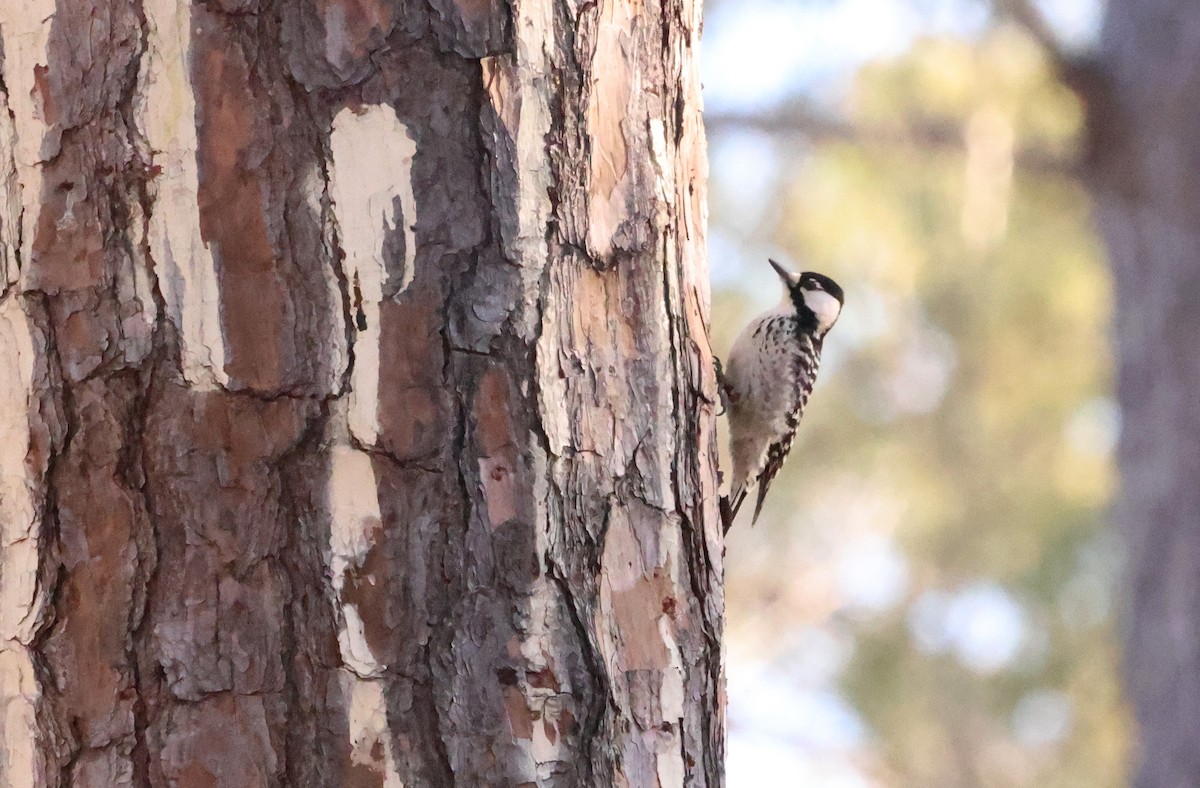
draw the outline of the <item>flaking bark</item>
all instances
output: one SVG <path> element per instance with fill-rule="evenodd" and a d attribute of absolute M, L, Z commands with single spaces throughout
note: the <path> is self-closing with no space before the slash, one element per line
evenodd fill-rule
<path fill-rule="evenodd" d="M 723 753 L 721 541 L 717 524 L 712 361 L 707 339 L 703 139 L 696 58 L 701 9 L 691 0 L 522 1 L 278 0 L 33 0 L 0 8 L 0 668 L 4 705 L 0 783 L 11 785 L 630 785 L 720 785 Z"/>

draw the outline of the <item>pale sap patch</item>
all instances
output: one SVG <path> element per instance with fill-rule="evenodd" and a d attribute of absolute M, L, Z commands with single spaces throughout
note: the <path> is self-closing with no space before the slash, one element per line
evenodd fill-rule
<path fill-rule="evenodd" d="M 829 330 L 837 320 L 842 307 L 841 303 L 832 295 L 822 290 L 806 290 L 802 291 L 805 303 L 816 315 L 818 323 L 818 332 L 822 334 Z"/>
<path fill-rule="evenodd" d="M 396 204 L 398 199 L 403 220 L 405 259 L 401 282 L 387 284 L 398 293 L 410 286 L 414 273 L 416 247 L 415 230 L 416 205 L 412 181 L 412 163 L 417 145 L 391 107 L 374 105 L 364 110 L 343 109 L 334 119 L 331 134 L 330 191 L 345 258 L 345 273 L 352 299 L 351 310 L 356 319 L 361 315 L 355 347 L 355 364 L 351 382 L 349 422 L 352 434 L 364 444 L 375 445 L 379 434 L 378 395 L 380 364 L 380 309 L 387 275 L 383 253 L 386 237 L 397 229 Z"/>
<path fill-rule="evenodd" d="M 15 296 L 0 301 L 0 644 L 0 761 L 0 785 L 36 785 L 44 782 L 36 767 L 36 706 L 40 691 L 26 644 L 33 641 L 44 600 L 37 583 L 39 521 L 25 459 L 30 447 L 29 415 L 34 353 L 28 322 Z"/>
<path fill-rule="evenodd" d="M 363 622 L 355 607 L 341 602 L 347 568 L 362 566 L 375 540 L 381 537 L 382 523 L 377 495 L 377 485 L 369 455 L 348 445 L 338 445 L 330 451 L 331 466 L 327 502 L 331 516 L 330 531 L 330 571 L 333 589 L 342 614 L 343 626 L 338 635 L 341 656 L 347 667 L 360 677 L 368 678 L 381 676 L 385 668 L 373 653 L 366 639 Z"/>
<path fill-rule="evenodd" d="M 11 114 L 6 93 L 0 92 L 0 297 L 6 294 L 8 287 L 16 282 L 18 275 L 20 228 L 22 215 L 21 192 L 14 149 L 17 143 L 15 122 Z"/>
<path fill-rule="evenodd" d="M 56 9 L 56 0 L 23 0 L 0 3 L 0 38 L 3 44 L 3 81 L 8 91 L 8 108 L 12 113 L 14 123 L 0 122 L 0 150 L 15 150 L 15 179 L 10 175 L 8 189 L 21 188 L 9 192 L 9 200 L 18 200 L 22 243 L 20 259 L 29 261 L 37 224 L 42 190 L 42 146 L 49 126 L 42 105 L 42 91 L 36 81 L 48 65 L 48 48 L 49 36 Z M 12 220 L 12 204 L 0 207 L 8 215 L 0 215 L 5 220 Z M 5 232 L 15 244 L 17 234 L 11 229 Z M 15 265 L 6 276 L 15 278 Z M 0 165 L 0 178 L 5 174 Z M 18 227 L 15 221 L 9 228 Z"/>
<path fill-rule="evenodd" d="M 352 605 L 342 605 L 341 610 L 343 623 L 338 635 L 339 649 L 343 662 L 353 674 L 362 678 L 377 678 L 383 675 L 384 669 L 370 648 L 365 636 L 365 625 L 358 613 L 358 609 Z"/>
<path fill-rule="evenodd" d="M 0 647 L 0 749 L 0 784 L 11 786 L 29 786 L 46 784 L 45 776 L 38 767 L 36 731 L 40 730 L 37 718 L 37 705 L 40 693 L 31 657 L 24 647 Z"/>
<path fill-rule="evenodd" d="M 136 118 L 161 173 L 150 182 L 154 204 L 148 224 L 148 241 L 168 315 L 180 335 L 182 373 L 189 384 L 200 390 L 227 385 L 225 344 L 220 319 L 219 288 L 213 256 L 202 237 L 198 207 L 196 104 L 190 78 L 190 5 L 180 0 L 147 0 L 144 6 L 147 22 L 147 44 L 139 78 L 141 87 L 135 99 Z"/>
<path fill-rule="evenodd" d="M 39 520 L 32 491 L 34 487 L 25 462 L 31 442 L 29 418 L 34 356 L 33 342 L 26 316 L 14 296 L 0 302 L 0 640 L 27 643 L 32 641 L 41 604 L 37 581 Z"/>
<path fill-rule="evenodd" d="M 376 681 L 365 681 L 343 674 L 343 692 L 349 698 L 348 731 L 351 748 L 351 763 L 368 769 L 381 779 L 379 783 L 384 788 L 404 788 L 404 784 L 399 774 L 392 751 L 386 703 L 382 685 Z"/>

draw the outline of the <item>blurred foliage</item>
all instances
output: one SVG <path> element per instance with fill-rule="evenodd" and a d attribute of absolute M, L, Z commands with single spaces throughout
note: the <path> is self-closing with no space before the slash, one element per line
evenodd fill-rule
<path fill-rule="evenodd" d="M 794 149 L 772 142 L 767 152 L 783 169 L 759 229 L 798 266 L 828 273 L 846 287 L 846 311 L 825 345 L 825 367 L 792 453 L 756 530 L 741 521 L 729 540 L 727 576 L 731 664 L 764 659 L 799 673 L 810 663 L 813 628 L 835 645 L 830 682 L 858 713 L 867 732 L 848 757 L 878 784 L 912 786 L 1112 786 L 1123 784 L 1129 727 L 1119 693 L 1112 597 L 1119 561 L 1104 519 L 1114 476 L 1110 454 L 1115 431 L 1107 337 L 1111 294 L 1085 191 L 1063 171 L 1021 168 L 1014 151 L 1029 150 L 1067 161 L 1075 149 L 1082 114 L 1072 95 L 1056 82 L 1034 44 L 1013 31 L 998 27 L 975 41 L 927 38 L 902 57 L 860 69 L 841 109 L 853 124 L 904 130 L 934 122 L 962 129 L 962 145 L 929 148 L 914 131 L 912 142 L 870 147 L 845 139 Z M 773 281 L 764 260 L 714 291 L 715 347 L 728 348 L 738 328 L 767 303 L 752 296 Z M 732 185 L 717 166 L 712 184 L 714 236 L 746 234 L 720 222 Z"/>

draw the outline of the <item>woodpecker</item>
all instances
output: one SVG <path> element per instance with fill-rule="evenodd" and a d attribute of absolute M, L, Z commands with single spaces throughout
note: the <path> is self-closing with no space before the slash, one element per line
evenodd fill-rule
<path fill-rule="evenodd" d="M 728 417 L 733 471 L 729 496 L 720 502 L 724 528 L 727 533 L 748 491 L 757 486 L 757 499 L 752 523 L 757 520 L 771 483 L 786 458 L 815 381 L 824 337 L 837 320 L 843 305 L 843 290 L 831 278 L 815 272 L 792 273 L 774 260 L 768 260 L 783 281 L 785 293 L 780 305 L 756 317 L 743 331 L 731 349 L 725 369 L 717 371 Z"/>

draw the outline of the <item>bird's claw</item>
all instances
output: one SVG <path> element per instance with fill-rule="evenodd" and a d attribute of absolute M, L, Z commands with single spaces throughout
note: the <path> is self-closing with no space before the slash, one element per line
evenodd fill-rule
<path fill-rule="evenodd" d="M 713 360 L 720 403 L 720 409 L 717 415 L 722 416 L 727 413 L 729 404 L 728 391 L 722 363 L 719 357 L 714 356 Z"/>

